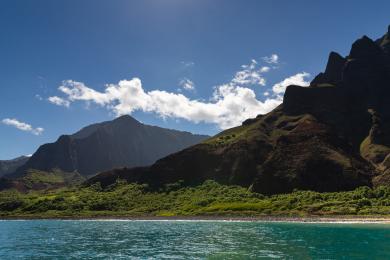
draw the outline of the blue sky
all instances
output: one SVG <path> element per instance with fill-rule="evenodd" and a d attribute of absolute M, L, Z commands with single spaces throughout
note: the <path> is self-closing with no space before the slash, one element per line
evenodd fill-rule
<path fill-rule="evenodd" d="M 238 124 L 244 118 L 268 111 L 280 102 L 285 85 L 289 83 L 300 83 L 305 84 L 324 68 L 328 53 L 333 50 L 347 56 L 352 42 L 365 34 L 372 38 L 377 38 L 384 34 L 390 22 L 388 14 L 390 1 L 338 1 L 182 0 L 103 1 L 93 0 L 35 1 L 3 0 L 0 4 L 0 105 L 0 159 L 8 159 L 24 154 L 31 154 L 43 143 L 55 141 L 61 134 L 70 134 L 89 124 L 112 119 L 119 115 L 129 113 L 141 122 L 171 128 L 212 135 L 225 128 Z"/>

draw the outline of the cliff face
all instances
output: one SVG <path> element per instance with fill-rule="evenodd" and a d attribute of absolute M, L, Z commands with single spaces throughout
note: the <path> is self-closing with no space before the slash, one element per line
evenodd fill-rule
<path fill-rule="evenodd" d="M 141 123 L 129 116 L 122 116 L 112 121 L 91 125 L 72 135 L 63 135 L 54 143 L 42 145 L 25 164 L 21 167 L 13 174 L 6 176 L 14 178 L 21 176 L 31 169 L 50 172 L 56 169 L 66 172 L 72 172 L 76 171 L 84 176 L 88 176 L 117 167 L 132 167 L 149 165 L 153 163 L 158 159 L 200 142 L 208 136 L 196 135 L 187 132 L 183 132 L 151 126 L 145 125 Z"/>
<path fill-rule="evenodd" d="M 270 113 L 247 120 L 240 126 L 223 132 L 199 144 L 164 158 L 149 167 L 132 169 L 118 169 L 103 173 L 91 179 L 87 183 L 100 182 L 103 186 L 111 184 L 118 178 L 126 179 L 130 182 L 146 182 L 152 185 L 156 185 L 183 180 L 186 185 L 196 184 L 208 179 L 213 179 L 223 183 L 247 186 L 257 192 L 269 194 L 289 192 L 295 189 L 308 189 L 318 191 L 333 191 L 350 190 L 363 185 L 369 186 L 390 184 L 390 30 L 380 39 L 374 41 L 365 36 L 353 43 L 350 53 L 347 57 L 331 52 L 325 72 L 316 76 L 309 87 L 289 86 L 286 90 L 283 103 Z"/>

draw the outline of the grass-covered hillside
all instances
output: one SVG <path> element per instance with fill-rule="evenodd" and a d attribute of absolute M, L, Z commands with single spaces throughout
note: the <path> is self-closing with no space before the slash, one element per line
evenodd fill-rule
<path fill-rule="evenodd" d="M 0 178 L 0 190 L 14 189 L 24 193 L 35 190 L 51 190 L 60 188 L 65 187 L 75 186 L 80 184 L 85 181 L 85 178 L 76 172 L 64 172 L 60 170 L 56 169 L 50 172 L 41 171 L 32 169 L 27 171 L 25 175 L 15 179 Z"/>
<path fill-rule="evenodd" d="M 380 187 L 373 189 L 362 187 L 353 191 L 332 193 L 320 193 L 308 191 L 298 191 L 288 194 L 266 196 L 248 191 L 248 189 L 237 186 L 229 186 L 221 185 L 213 181 L 207 181 L 200 186 L 192 187 L 182 187 L 180 183 L 170 184 L 158 191 L 151 191 L 147 185 L 129 184 L 120 181 L 104 189 L 97 184 L 93 186 L 80 188 L 66 188 L 49 191 L 33 192 L 24 194 L 14 191 L 4 191 L 0 193 L 0 213 L 2 217 L 87 217 L 110 216 L 114 217 L 161 216 L 293 216 L 312 216 L 317 215 L 321 216 L 356 215 L 390 215 L 390 187 Z"/>

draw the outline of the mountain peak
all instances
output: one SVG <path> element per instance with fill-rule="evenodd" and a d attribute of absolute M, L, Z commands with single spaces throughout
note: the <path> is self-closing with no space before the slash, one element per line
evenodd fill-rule
<path fill-rule="evenodd" d="M 91 175 L 114 168 L 144 166 L 149 165 L 159 159 L 172 153 L 177 152 L 187 147 L 198 143 L 204 140 L 207 136 L 194 135 L 187 132 L 183 132 L 145 125 L 128 115 L 124 115 L 112 120 L 94 124 L 85 127 L 73 135 L 61 135 L 55 143 L 42 145 L 27 162 L 26 164 L 16 170 L 13 175 L 7 177 L 15 178 L 26 173 L 28 169 L 35 169 L 45 171 L 52 171 L 52 169 L 59 169 L 65 172 L 71 172 L 76 171 L 82 175 L 86 176 Z"/>
<path fill-rule="evenodd" d="M 345 60 L 341 55 L 336 52 L 332 52 L 334 51 L 330 52 L 327 65 L 325 70 L 325 74 L 329 75 L 333 80 L 338 81 L 336 80 L 341 80 L 341 75 L 342 67 L 344 66 Z"/>
<path fill-rule="evenodd" d="M 325 72 L 319 74 L 314 78 L 310 84 L 312 86 L 321 85 L 319 84 L 327 83 L 334 84 L 338 82 L 342 79 L 342 73 L 343 67 L 346 61 L 346 59 L 336 52 L 331 51 L 329 55 L 328 60 L 326 67 Z"/>
<path fill-rule="evenodd" d="M 83 128 L 77 132 L 71 135 L 72 138 L 78 139 L 82 139 L 88 137 L 99 129 L 103 127 L 108 125 L 127 124 L 137 125 L 141 124 L 141 123 L 132 117 L 128 115 L 124 115 L 116 118 L 110 121 L 107 121 L 90 125 Z"/>
<path fill-rule="evenodd" d="M 370 38 L 365 35 L 364 36 L 353 43 L 352 46 L 349 56 L 350 59 L 375 59 L 379 55 L 381 54 L 381 50 L 379 46 Z"/>
<path fill-rule="evenodd" d="M 119 122 L 117 121 L 121 121 L 126 122 L 124 121 L 131 122 L 141 124 L 140 122 L 133 117 L 129 115 L 122 115 L 118 117 L 113 120 L 114 121 Z"/>

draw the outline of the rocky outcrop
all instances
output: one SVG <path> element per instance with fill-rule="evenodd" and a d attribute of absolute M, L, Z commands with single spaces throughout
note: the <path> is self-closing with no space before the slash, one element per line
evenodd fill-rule
<path fill-rule="evenodd" d="M 311 86 L 317 86 L 323 84 L 333 85 L 339 83 L 342 79 L 342 74 L 343 68 L 346 62 L 346 59 L 339 54 L 335 52 L 331 52 L 329 55 L 328 61 L 325 72 L 319 74 L 315 77 L 311 83 Z"/>

